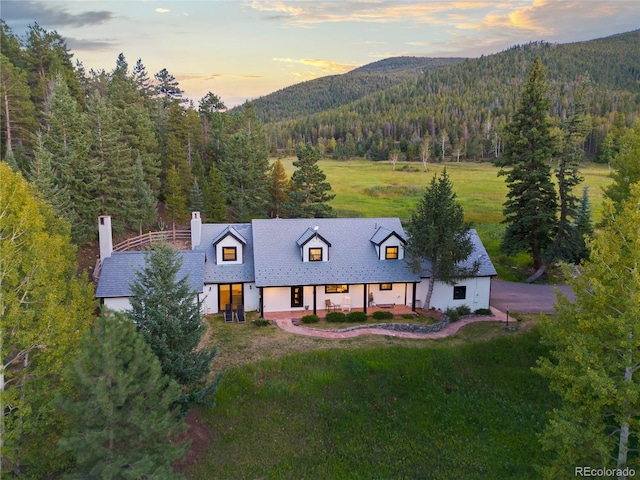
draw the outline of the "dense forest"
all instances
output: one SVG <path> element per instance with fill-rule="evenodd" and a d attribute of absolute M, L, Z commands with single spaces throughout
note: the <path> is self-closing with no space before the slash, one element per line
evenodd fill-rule
<path fill-rule="evenodd" d="M 33 23 L 24 35 L 17 35 L 2 21 L 0 30 L 2 114 L 0 118 L 0 157 L 32 182 L 58 215 L 71 222 L 73 241 L 80 244 L 95 238 L 95 218 L 101 214 L 112 215 L 116 235 L 156 226 L 159 221 L 184 223 L 193 209 L 202 211 L 209 221 L 246 221 L 252 218 L 286 214 L 279 205 L 292 184 L 268 158 L 269 154 L 297 152 L 301 144 L 312 144 L 320 154 L 338 157 L 365 156 L 372 159 L 403 158 L 407 160 L 478 160 L 499 157 L 504 149 L 504 129 L 516 109 L 528 64 L 538 56 L 549 73 L 552 119 L 558 124 L 570 115 L 577 95 L 582 95 L 590 117 L 590 132 L 583 148 L 590 157 L 607 162 L 616 151 L 618 138 L 638 118 L 640 73 L 640 30 L 588 42 L 560 45 L 533 43 L 476 59 L 400 57 L 379 61 L 340 76 L 330 76 L 290 87 L 228 111 L 219 97 L 210 92 L 196 103 L 184 98 L 177 79 L 165 68 L 150 75 L 140 58 L 131 64 L 122 52 L 115 60 L 112 71 L 88 71 L 73 56 L 62 36 Z"/>
<path fill-rule="evenodd" d="M 361 98 L 354 100 L 347 84 L 355 88 L 363 81 L 356 71 L 340 76 L 341 82 L 337 89 L 335 76 L 300 84 L 253 101 L 257 116 L 265 122 L 271 148 L 290 150 L 300 141 L 312 143 L 325 153 L 336 156 L 366 155 L 375 160 L 387 159 L 390 151 L 400 151 L 407 160 L 422 159 L 422 150 L 427 149 L 429 159 L 486 159 L 500 156 L 503 149 L 504 128 L 515 111 L 528 66 L 535 57 L 540 57 L 548 75 L 552 105 L 550 113 L 557 124 L 568 117 L 578 91 L 583 92 L 591 120 L 591 131 L 584 146 L 587 156 L 607 163 L 623 128 L 632 125 L 638 115 L 640 78 L 640 30 L 591 41 L 568 44 L 533 43 L 515 46 L 501 53 L 461 61 L 446 59 L 450 64 L 425 64 L 423 71 L 414 72 L 415 60 L 405 57 L 395 58 L 391 75 L 378 77 L 396 83 L 388 88 L 369 88 Z M 343 103 L 329 110 L 318 112 L 316 106 L 327 104 L 324 98 L 332 88 L 333 103 Z M 382 74 L 382 68 L 363 68 L 365 75 Z M 397 67 L 405 61 L 406 71 Z"/>

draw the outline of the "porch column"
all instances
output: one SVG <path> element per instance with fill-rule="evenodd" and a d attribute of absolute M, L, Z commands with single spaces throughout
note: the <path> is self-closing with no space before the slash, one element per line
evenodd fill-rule
<path fill-rule="evenodd" d="M 412 295 L 412 311 L 414 311 L 415 313 L 416 307 L 416 296 L 417 286 L 416 282 L 413 282 Z"/>
<path fill-rule="evenodd" d="M 364 313 L 367 313 L 368 301 L 367 289 L 368 285 L 366 283 L 362 285 L 364 286 L 363 291 L 364 289 L 363 299 Z"/>
<path fill-rule="evenodd" d="M 260 287 L 258 288 L 259 292 L 259 302 L 260 318 L 264 318 L 264 311 L 263 292 L 263 287 Z"/>
<path fill-rule="evenodd" d="M 313 288 L 313 314 L 316 315 L 317 315 L 317 300 L 316 289 L 316 285 L 314 285 Z"/>

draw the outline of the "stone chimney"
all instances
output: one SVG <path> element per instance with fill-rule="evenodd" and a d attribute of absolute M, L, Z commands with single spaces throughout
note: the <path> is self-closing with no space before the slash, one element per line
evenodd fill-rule
<path fill-rule="evenodd" d="M 100 261 L 102 262 L 105 258 L 109 258 L 113 251 L 113 241 L 112 237 L 111 216 L 99 216 L 98 221 L 99 238 L 100 254 Z"/>
<path fill-rule="evenodd" d="M 191 217 L 191 246 L 192 250 L 199 246 L 201 242 L 201 237 L 202 223 L 201 219 L 200 212 L 192 212 Z"/>

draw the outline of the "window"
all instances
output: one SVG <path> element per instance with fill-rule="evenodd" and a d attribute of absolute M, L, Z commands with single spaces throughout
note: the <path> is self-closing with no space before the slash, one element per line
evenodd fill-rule
<path fill-rule="evenodd" d="M 236 261 L 237 259 L 237 247 L 223 247 L 222 257 L 223 261 Z"/>
<path fill-rule="evenodd" d="M 329 294 L 330 293 L 345 293 L 349 291 L 349 289 L 348 285 L 326 285 L 325 288 L 325 293 Z"/>
<path fill-rule="evenodd" d="M 382 283 L 384 284 L 380 284 L 380 289 L 381 291 L 388 290 L 392 290 L 392 284 L 390 283 Z"/>
<path fill-rule="evenodd" d="M 466 299 L 466 286 L 454 286 L 453 293 L 453 299 L 456 300 L 461 300 Z"/>
<path fill-rule="evenodd" d="M 398 246 L 387 246 L 386 249 L 385 255 L 385 259 L 389 260 L 392 259 L 398 259 L 399 257 L 399 250 Z"/>
<path fill-rule="evenodd" d="M 309 261 L 313 262 L 314 261 L 321 261 L 323 260 L 322 255 L 322 248 L 309 248 Z"/>
<path fill-rule="evenodd" d="M 303 287 L 301 286 L 294 286 L 292 287 L 291 288 L 291 307 L 302 307 L 303 305 Z"/>

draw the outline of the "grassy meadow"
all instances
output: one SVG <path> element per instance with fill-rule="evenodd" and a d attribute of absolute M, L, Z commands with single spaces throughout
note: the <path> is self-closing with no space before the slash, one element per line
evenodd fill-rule
<path fill-rule="evenodd" d="M 420 163 L 398 162 L 394 171 L 390 162 L 375 162 L 361 159 L 349 160 L 321 159 L 318 163 L 336 195 L 331 204 L 339 217 L 398 217 L 405 223 L 410 217 L 412 212 L 434 174 L 439 175 L 442 169 L 446 168 L 466 218 L 478 232 L 501 278 L 505 280 L 522 280 L 530 275 L 531 260 L 528 255 L 507 256 L 501 253 L 499 248 L 504 228 L 502 211 L 507 192 L 504 177 L 498 177 L 499 168 L 490 163 L 447 162 L 429 164 L 427 173 Z M 606 165 L 587 163 L 581 170 L 584 180 L 583 185 L 588 186 L 594 223 L 601 218 L 603 197 L 602 188 L 610 183 L 609 171 Z M 295 157 L 280 159 L 288 175 L 293 174 Z M 576 196 L 582 196 L 582 185 L 576 189 Z"/>

